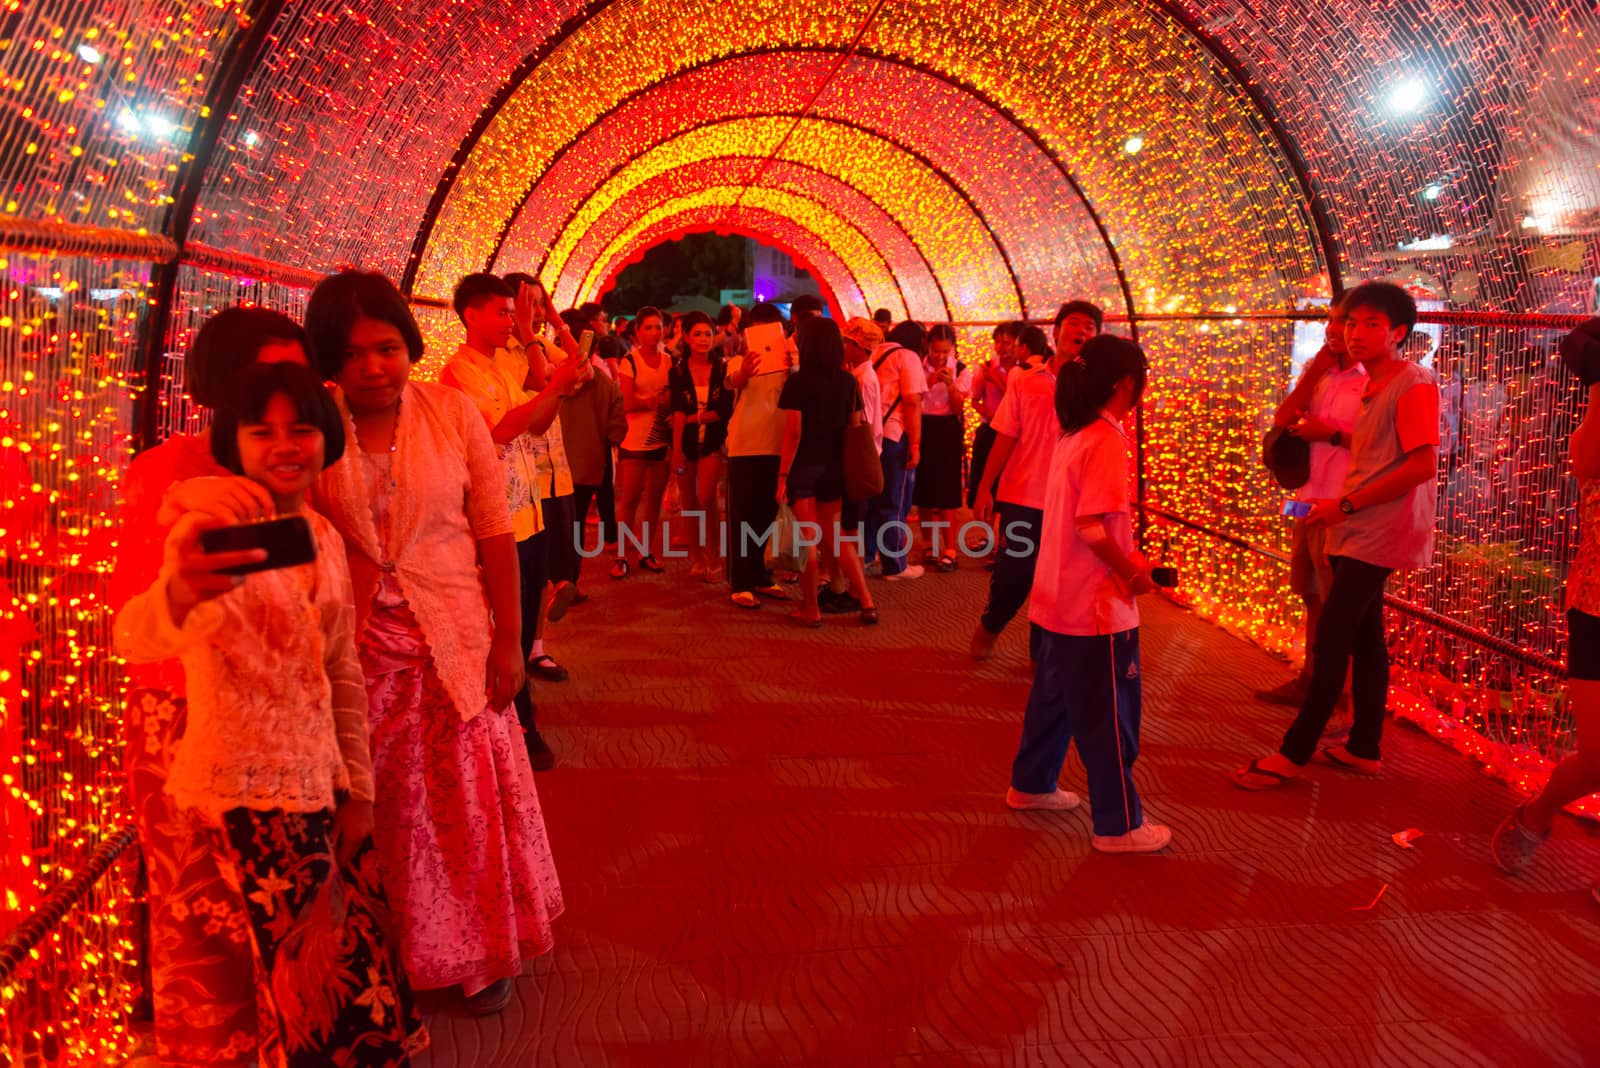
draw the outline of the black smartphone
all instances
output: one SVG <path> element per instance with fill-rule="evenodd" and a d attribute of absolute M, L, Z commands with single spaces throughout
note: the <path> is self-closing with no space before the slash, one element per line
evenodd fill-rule
<path fill-rule="evenodd" d="M 1176 588 L 1179 583 L 1178 570 L 1172 567 L 1154 567 L 1151 571 L 1151 580 L 1158 588 Z"/>
<path fill-rule="evenodd" d="M 316 548 L 308 521 L 303 516 L 295 515 L 256 522 L 206 530 L 200 536 L 202 550 L 208 554 L 264 549 L 268 553 L 265 560 L 224 569 L 221 574 L 241 575 L 311 563 L 316 559 Z"/>

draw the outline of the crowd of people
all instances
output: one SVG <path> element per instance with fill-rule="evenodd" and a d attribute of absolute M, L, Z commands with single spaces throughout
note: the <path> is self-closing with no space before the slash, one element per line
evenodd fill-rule
<path fill-rule="evenodd" d="M 1086 768 L 1095 849 L 1120 854 L 1165 849 L 1173 831 L 1145 818 L 1133 777 L 1142 717 L 1138 598 L 1171 581 L 1136 549 L 1129 426 L 1151 371 L 1138 344 L 1106 333 L 1098 306 L 1068 300 L 1046 330 L 1020 321 L 993 328 L 992 351 L 970 361 L 951 325 L 830 318 L 818 299 L 678 316 L 648 307 L 619 322 L 594 303 L 560 313 L 536 278 L 468 274 L 453 294 L 462 340 L 435 383 L 412 378 L 424 341 L 403 295 L 384 276 L 347 270 L 317 285 L 301 323 L 262 308 L 227 308 L 202 325 L 185 361 L 192 400 L 215 413 L 208 432 L 177 436 L 136 458 L 125 479 L 124 549 L 116 574 L 117 647 L 130 662 L 133 795 L 151 875 L 153 989 L 162 1055 L 192 1063 L 400 1064 L 425 1043 L 412 992 L 456 987 L 473 1013 L 499 1012 L 528 960 L 550 949 L 563 902 L 533 777 L 557 761 L 538 729 L 533 687 L 568 680 L 545 628 L 588 600 L 602 552 L 610 582 L 636 581 L 686 559 L 688 580 L 726 586 L 731 607 L 784 606 L 793 625 L 819 628 L 828 615 L 879 623 L 870 577 L 900 583 L 969 565 L 989 568 L 987 600 L 968 647 L 982 661 L 1026 602 L 1034 676 L 1004 803 L 1016 810 L 1070 811 L 1082 800 L 1058 784 L 1073 743 Z M 1388 673 L 1382 594 L 1392 571 L 1425 566 L 1431 557 L 1439 448 L 1439 392 L 1430 371 L 1400 356 L 1417 308 L 1402 288 L 1368 282 L 1337 303 L 1324 348 L 1277 412 L 1277 427 L 1310 448 L 1290 581 L 1307 606 L 1307 670 L 1265 698 L 1298 708 L 1279 748 L 1233 773 L 1238 787 L 1269 790 L 1299 779 L 1313 760 L 1356 775 L 1378 775 Z M 1585 530 L 1572 607 L 1573 705 L 1582 742 L 1543 796 L 1509 818 L 1494 842 L 1508 870 L 1526 864 L 1559 805 L 1598 787 L 1593 687 L 1600 685 L 1600 434 L 1587 419 L 1574 442 Z M 782 513 L 812 533 L 784 575 L 772 539 Z M 1600 361 L 1592 331 L 1571 361 L 1599 389 Z M 1353 717 L 1343 738 L 1327 729 L 1343 702 Z"/>

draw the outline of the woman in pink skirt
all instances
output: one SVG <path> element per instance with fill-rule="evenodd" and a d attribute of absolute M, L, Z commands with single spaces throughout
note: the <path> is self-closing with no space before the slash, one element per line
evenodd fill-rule
<path fill-rule="evenodd" d="M 353 448 L 318 480 L 317 505 L 345 539 L 355 591 L 360 654 L 369 694 L 376 797 L 376 839 L 383 882 L 397 917 L 402 956 L 414 990 L 460 986 L 472 1012 L 499 1012 L 528 960 L 552 948 L 552 924 L 563 905 L 530 766 L 510 700 L 524 684 L 517 560 L 501 467 L 483 420 L 460 391 L 409 380 L 412 365 L 424 355 L 421 334 L 402 295 L 383 275 L 346 271 L 318 284 L 307 307 L 307 326 L 321 371 L 335 383 Z"/>

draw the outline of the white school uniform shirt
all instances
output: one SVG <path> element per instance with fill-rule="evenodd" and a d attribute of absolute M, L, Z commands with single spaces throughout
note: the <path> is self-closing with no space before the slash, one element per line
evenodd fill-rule
<path fill-rule="evenodd" d="M 880 402 L 880 386 L 877 374 L 873 372 L 870 360 L 850 368 L 861 388 L 864 417 L 872 428 L 875 449 L 881 457 L 883 444 L 883 433 L 882 410 Z"/>
<path fill-rule="evenodd" d="M 1125 552 L 1134 551 L 1130 501 L 1131 464 L 1125 428 L 1105 412 L 1099 419 L 1075 433 L 1061 438 L 1050 459 L 1035 576 L 1029 600 L 1029 620 L 1054 633 L 1073 636 L 1113 635 L 1139 627 L 1139 615 L 1135 598 L 1121 589 L 1109 568 L 1093 551 L 1076 526 L 1078 517 L 1100 516 L 1109 538 Z"/>
<path fill-rule="evenodd" d="M 880 386 L 881 409 L 885 414 L 883 421 L 883 438 L 897 443 L 904 435 L 903 415 L 906 408 L 902 398 L 907 395 L 921 395 L 927 392 L 927 384 L 920 358 L 910 350 L 891 342 L 887 342 L 874 349 L 870 363 L 875 367 Z"/>
<path fill-rule="evenodd" d="M 954 414 L 952 401 L 949 388 L 941 382 L 933 383 L 933 372 L 925 361 L 924 366 L 925 379 L 930 383 L 923 397 L 922 412 L 925 416 L 944 416 Z M 972 388 L 972 371 L 964 368 L 955 375 L 955 384 L 964 396 L 970 396 Z"/>
<path fill-rule="evenodd" d="M 1013 451 L 1001 472 L 994 494 L 995 501 L 1042 510 L 1046 497 L 1046 483 L 1053 450 L 1062 436 L 1054 402 L 1056 375 L 1045 365 L 1013 374 L 1000 407 L 990 425 L 996 433 L 1017 440 Z"/>

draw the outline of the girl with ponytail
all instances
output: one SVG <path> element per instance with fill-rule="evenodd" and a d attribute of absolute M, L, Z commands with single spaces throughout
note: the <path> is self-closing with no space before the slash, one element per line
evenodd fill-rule
<path fill-rule="evenodd" d="M 1079 806 L 1079 797 L 1057 786 L 1067 750 L 1075 739 L 1087 775 L 1096 850 L 1115 853 L 1154 852 L 1171 842 L 1171 829 L 1145 820 L 1130 772 L 1137 754 L 1141 708 L 1137 596 L 1155 591 L 1150 565 L 1134 548 L 1129 491 L 1131 468 L 1125 422 L 1138 404 L 1146 382 L 1146 358 L 1135 342 L 1103 334 L 1084 343 L 1080 359 L 1062 363 L 1057 372 L 1055 406 L 1063 434 L 1050 459 L 1036 571 L 1030 597 L 1029 619 L 1039 630 L 1035 675 L 1006 803 L 1014 809 L 1068 810 Z"/>
<path fill-rule="evenodd" d="M 1086 343 L 1081 360 L 1066 362 L 1058 372 L 1056 395 L 1056 412 L 1064 434 L 1075 434 L 1096 421 L 1121 386 L 1126 382 L 1132 389 L 1131 407 L 1136 406 L 1145 386 L 1147 373 L 1145 356 L 1137 344 L 1119 337 L 1103 335 Z"/>

